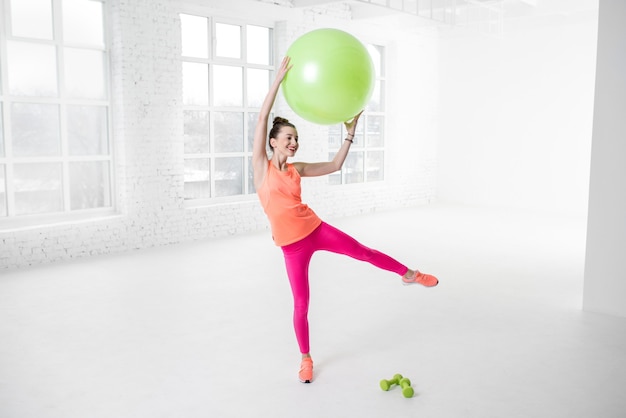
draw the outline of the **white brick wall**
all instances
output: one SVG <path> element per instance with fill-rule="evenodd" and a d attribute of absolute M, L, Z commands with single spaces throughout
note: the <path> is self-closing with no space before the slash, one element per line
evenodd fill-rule
<path fill-rule="evenodd" d="M 179 2 L 174 0 L 110 0 L 112 104 L 114 150 L 116 179 L 115 190 L 119 213 L 111 217 L 0 232 L 0 268 L 8 269 L 223 236 L 268 229 L 267 221 L 255 197 L 247 201 L 186 209 L 183 197 L 182 84 L 181 80 Z M 388 35 L 381 43 L 387 45 L 389 54 L 388 87 L 387 165 L 385 182 L 344 187 L 328 186 L 325 178 L 304 179 L 304 199 L 325 219 L 425 203 L 433 199 L 436 193 L 435 178 L 436 147 L 428 146 L 436 137 L 435 118 L 425 118 L 415 100 L 416 95 L 424 93 L 429 73 L 436 80 L 436 39 L 424 48 L 409 31 L 402 35 L 395 26 L 374 28 Z M 299 35 L 319 27 L 339 27 L 373 41 L 372 23 L 351 21 L 349 7 L 339 4 L 331 7 L 319 7 L 302 10 L 301 18 L 276 22 L 277 61 Z M 274 112 L 294 121 L 302 138 L 299 159 L 311 161 L 327 158 L 327 128 L 313 125 L 297 117 L 279 96 Z M 411 75 L 411 69 L 405 66 L 416 57 L 423 57 L 419 79 Z M 432 104 L 436 99 L 436 90 L 429 93 L 419 102 Z M 412 78 L 409 82 L 399 81 L 399 76 Z M 230 18 L 240 18 L 236 12 Z"/>

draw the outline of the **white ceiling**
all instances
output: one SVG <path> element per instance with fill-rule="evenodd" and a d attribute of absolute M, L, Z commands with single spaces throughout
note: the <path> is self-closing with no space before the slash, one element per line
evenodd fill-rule
<path fill-rule="evenodd" d="M 298 8 L 304 8 L 336 4 L 349 4 L 352 10 L 354 18 L 368 18 L 393 14 L 407 14 L 421 18 L 448 22 L 456 16 L 469 14 L 474 11 L 498 14 L 499 18 L 505 19 L 518 18 L 529 16 L 543 16 L 564 15 L 594 10 L 598 8 L 598 0 L 284 0 L 273 4 L 283 4 L 287 7 Z M 480 12 L 472 14 L 480 17 Z M 269 0 L 257 0 L 267 2 Z"/>

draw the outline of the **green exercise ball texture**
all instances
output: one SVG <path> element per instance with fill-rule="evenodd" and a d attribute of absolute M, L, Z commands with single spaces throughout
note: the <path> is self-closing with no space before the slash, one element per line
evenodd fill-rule
<path fill-rule="evenodd" d="M 284 78 L 282 85 L 283 94 L 288 104 L 296 114 L 308 121 L 323 125 L 331 125 L 351 120 L 354 116 L 364 109 L 370 98 L 374 87 L 374 66 L 368 50 L 359 40 L 349 33 L 337 29 L 325 28 L 311 31 L 297 38 L 288 49 L 286 55 L 290 57 L 292 67 Z"/>

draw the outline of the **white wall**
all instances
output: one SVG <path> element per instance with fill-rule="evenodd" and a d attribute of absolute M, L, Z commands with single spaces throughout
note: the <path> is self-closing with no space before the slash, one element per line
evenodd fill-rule
<path fill-rule="evenodd" d="M 555 17 L 531 16 L 516 20 L 504 20 L 503 32 L 492 36 L 453 32 L 442 42 L 440 65 L 441 73 L 439 147 L 439 196 L 441 200 L 471 205 L 497 206 L 581 215 L 586 214 L 593 106 L 597 17 L 592 0 L 589 11 L 570 14 L 562 14 Z"/>
<path fill-rule="evenodd" d="M 279 58 L 298 35 L 320 27 L 340 27 L 367 42 L 379 42 L 388 48 L 386 182 L 330 188 L 324 179 L 305 179 L 305 200 L 325 219 L 428 203 L 438 198 L 461 203 L 524 207 L 581 213 L 586 211 L 594 73 L 596 16 L 595 12 L 563 18 L 560 25 L 532 20 L 520 22 L 501 39 L 457 35 L 440 40 L 435 28 L 412 19 L 388 17 L 352 20 L 350 8 L 342 3 L 304 9 L 277 6 L 271 2 L 241 0 L 187 1 L 171 0 L 110 0 L 113 127 L 118 214 L 107 218 L 0 232 L 0 268 L 12 268 L 268 229 L 268 225 L 255 196 L 236 203 L 189 208 L 183 200 L 182 134 L 179 11 L 191 9 L 226 18 L 276 21 L 276 54 Z M 279 96 L 275 111 L 296 122 L 302 141 L 299 158 L 307 161 L 327 158 L 326 128 L 306 123 L 291 112 Z"/>
<path fill-rule="evenodd" d="M 268 224 L 255 196 L 238 202 L 189 208 L 183 200 L 182 84 L 179 58 L 181 49 L 179 13 L 183 7 L 232 19 L 254 19 L 264 23 L 276 21 L 276 54 L 278 60 L 301 33 L 321 27 L 341 27 L 368 42 L 380 42 L 389 47 L 391 65 L 388 69 L 389 114 L 386 182 L 329 188 L 325 179 L 304 179 L 304 198 L 325 219 L 425 203 L 435 198 L 435 154 L 436 122 L 432 117 L 415 125 L 414 98 L 419 97 L 426 103 L 436 103 L 437 91 L 430 84 L 436 75 L 436 38 L 422 39 L 413 30 L 405 31 L 394 22 L 351 21 L 349 8 L 344 4 L 297 10 L 268 3 L 243 0 L 224 0 L 184 2 L 176 0 L 110 0 L 113 133 L 116 180 L 115 188 L 118 213 L 113 216 L 74 223 L 54 224 L 0 231 L 0 268 L 14 268 L 234 234 L 268 229 Z M 297 118 L 279 98 L 275 112 L 290 118 L 298 126 L 301 139 L 300 160 L 324 159 L 328 157 L 326 128 L 313 125 Z M 414 72 L 415 64 L 420 62 L 420 69 Z M 268 246 L 272 243 L 268 232 Z"/>
<path fill-rule="evenodd" d="M 621 0 L 600 0 L 596 86 L 590 185 L 584 292 L 583 306 L 585 310 L 617 315 L 626 317 L 626 163 L 626 3 Z"/>

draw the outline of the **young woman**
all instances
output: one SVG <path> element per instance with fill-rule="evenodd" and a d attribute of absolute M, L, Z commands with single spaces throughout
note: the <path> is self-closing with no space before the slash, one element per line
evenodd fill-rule
<path fill-rule="evenodd" d="M 437 286 L 438 280 L 433 276 L 410 269 L 387 255 L 363 245 L 348 235 L 322 221 L 313 210 L 301 201 L 301 177 L 326 175 L 341 169 L 354 138 L 357 123 L 362 112 L 344 124 L 348 135 L 332 161 L 313 163 L 296 162 L 288 164 L 287 159 L 295 156 L 299 146 L 297 129 L 287 120 L 276 116 L 269 134 L 269 145 L 272 151 L 269 157 L 266 151 L 265 139 L 268 135 L 268 119 L 281 83 L 291 67 L 289 57 L 285 57 L 281 63 L 273 83 L 262 105 L 254 135 L 252 163 L 254 175 L 254 184 L 262 206 L 269 220 L 274 241 L 283 251 L 287 273 L 294 299 L 294 314 L 293 319 L 296 337 L 302 356 L 299 378 L 303 383 L 310 383 L 313 378 L 313 362 L 310 355 L 308 320 L 309 291 L 308 272 L 309 262 L 315 251 L 323 250 L 345 255 L 370 263 L 378 268 L 399 274 L 404 284 L 420 284 L 428 287 Z"/>

